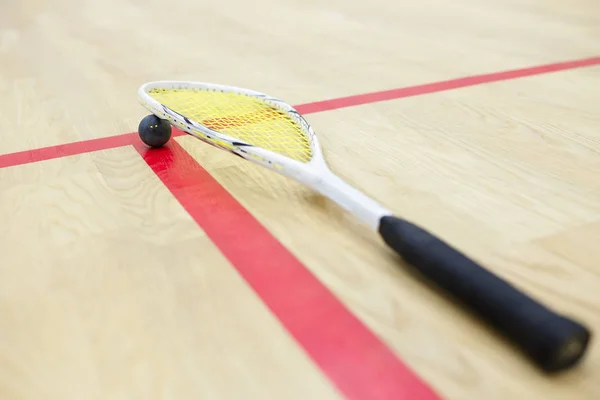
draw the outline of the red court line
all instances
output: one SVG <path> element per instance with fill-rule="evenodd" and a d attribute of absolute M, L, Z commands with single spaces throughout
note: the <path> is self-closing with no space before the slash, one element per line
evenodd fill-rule
<path fill-rule="evenodd" d="M 0 168 L 10 167 L 25 164 L 53 159 L 81 154 L 125 146 L 133 144 L 138 139 L 137 134 L 128 133 L 114 136 L 75 142 L 59 145 L 6 154 L 0 155 Z"/>
<path fill-rule="evenodd" d="M 460 88 L 538 75 L 572 69 L 592 66 L 600 64 L 600 57 L 593 57 L 584 59 L 569 61 L 513 70 L 484 74 L 420 85 L 377 92 L 351 96 L 300 105 L 296 107 L 299 112 L 306 114 L 343 108 L 408 97 L 427 94 Z"/>
<path fill-rule="evenodd" d="M 370 331 L 304 266 L 174 140 L 165 148 L 148 150 L 142 143 L 134 145 L 146 162 L 197 223 L 254 290 L 321 370 L 349 400 L 435 400 L 440 399 L 433 390 L 405 365 Z"/>
<path fill-rule="evenodd" d="M 321 283 L 202 167 L 174 141 L 164 148 L 149 151 L 140 142 L 136 134 L 127 134 L 14 153 L 0 156 L 0 168 L 129 145 L 133 145 L 160 179 L 256 292 L 319 367 L 349 400 L 411 399 L 430 400 L 438 398 L 434 391 L 406 366 L 371 332 Z M 469 77 L 300 105 L 296 109 L 305 114 L 430 93 L 493 82 L 600 64 L 600 57 Z"/>
<path fill-rule="evenodd" d="M 495 82 L 585 67 L 600 65 L 600 57 L 592 57 L 583 59 L 549 64 L 519 69 L 478 75 L 438 82 L 390 90 L 357 95 L 311 103 L 295 106 L 302 115 L 371 103 L 427 94 Z M 67 156 L 119 147 L 136 143 L 138 139 L 132 134 L 126 134 L 65 144 L 0 155 L 0 168 L 42 161 Z M 179 135 L 182 133 L 176 130 L 175 135 Z"/>

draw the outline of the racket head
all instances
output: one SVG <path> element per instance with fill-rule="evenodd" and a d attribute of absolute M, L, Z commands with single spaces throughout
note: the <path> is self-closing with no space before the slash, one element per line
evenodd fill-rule
<path fill-rule="evenodd" d="M 198 138 L 207 143 L 253 161 L 281 168 L 286 164 L 306 164 L 323 159 L 315 132 L 302 115 L 290 105 L 279 99 L 257 91 L 238 87 L 212 83 L 181 81 L 154 81 L 146 83 L 139 88 L 138 95 L 140 103 L 156 116 L 167 121 L 179 129 Z"/>

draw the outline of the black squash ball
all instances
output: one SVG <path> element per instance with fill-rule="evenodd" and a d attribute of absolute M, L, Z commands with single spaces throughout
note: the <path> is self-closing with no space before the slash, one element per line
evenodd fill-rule
<path fill-rule="evenodd" d="M 138 128 L 138 132 L 141 140 L 148 146 L 155 148 L 161 147 L 168 143 L 172 135 L 172 128 L 168 121 L 159 118 L 153 114 L 147 116 L 143 119 L 141 121 Z"/>

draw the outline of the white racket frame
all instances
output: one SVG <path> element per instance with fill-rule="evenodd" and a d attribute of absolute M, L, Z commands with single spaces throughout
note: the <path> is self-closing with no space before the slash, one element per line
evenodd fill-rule
<path fill-rule="evenodd" d="M 233 86 L 201 82 L 163 80 L 144 83 L 138 90 L 138 98 L 141 104 L 154 115 L 168 122 L 182 131 L 218 148 L 235 154 L 246 160 L 263 166 L 306 185 L 335 202 L 362 221 L 374 231 L 378 231 L 380 218 L 392 214 L 388 209 L 344 181 L 330 170 L 326 163 L 314 130 L 300 113 L 284 101 L 261 92 Z M 241 94 L 257 98 L 286 113 L 299 124 L 309 141 L 312 154 L 311 161 L 301 162 L 215 131 L 178 113 L 154 99 L 148 92 L 155 89 L 190 89 L 229 92 Z"/>

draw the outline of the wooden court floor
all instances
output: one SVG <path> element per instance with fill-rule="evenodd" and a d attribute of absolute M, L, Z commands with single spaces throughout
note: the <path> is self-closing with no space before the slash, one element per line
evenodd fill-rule
<path fill-rule="evenodd" d="M 544 376 L 490 330 L 407 271 L 372 234 L 331 204 L 302 186 L 179 133 L 162 149 L 145 149 L 134 131 L 146 113 L 136 100 L 136 89 L 146 81 L 168 79 L 205 81 L 242 86 L 275 95 L 297 106 L 316 130 L 332 170 L 402 216 L 421 224 L 555 309 L 586 322 L 597 335 L 600 322 L 600 3 L 591 0 L 559 1 L 442 0 L 404 1 L 226 0 L 218 2 L 8 0 L 0 3 L 0 252 L 0 400 L 142 399 L 413 400 L 600 399 L 600 351 L 595 339 L 582 365 L 559 376 Z"/>

